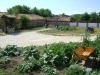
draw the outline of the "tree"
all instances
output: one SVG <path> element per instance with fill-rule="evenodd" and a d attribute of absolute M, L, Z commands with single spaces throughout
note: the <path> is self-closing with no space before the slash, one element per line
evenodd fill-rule
<path fill-rule="evenodd" d="M 61 16 L 66 16 L 66 14 L 64 13 L 62 13 Z"/>
<path fill-rule="evenodd" d="M 82 16 L 82 20 L 83 22 L 87 22 L 87 25 L 86 25 L 88 28 L 88 23 L 90 19 L 90 15 L 88 13 L 84 13 Z"/>
<path fill-rule="evenodd" d="M 39 11 L 35 6 L 32 10 L 31 8 L 31 13 L 34 14 L 39 15 Z"/>
<path fill-rule="evenodd" d="M 71 21 L 73 21 L 77 22 L 77 27 L 78 25 L 78 24 L 81 20 L 82 16 L 81 14 L 76 14 L 71 17 Z"/>
<path fill-rule="evenodd" d="M 43 8 L 39 10 L 39 15 L 45 17 L 52 17 L 52 14 L 50 10 L 48 9 L 43 9 Z"/>
<path fill-rule="evenodd" d="M 29 14 L 30 12 L 30 8 L 24 5 L 23 6 L 19 5 L 17 5 L 13 7 L 8 9 L 7 12 L 10 14 L 21 14 L 19 13 L 24 14 Z"/>
<path fill-rule="evenodd" d="M 96 12 L 94 12 L 90 14 L 90 22 L 97 22 L 97 18 L 98 16 Z"/>

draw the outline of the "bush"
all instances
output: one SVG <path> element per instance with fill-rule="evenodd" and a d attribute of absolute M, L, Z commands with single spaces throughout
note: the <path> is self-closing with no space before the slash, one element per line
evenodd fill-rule
<path fill-rule="evenodd" d="M 63 43 L 57 43 L 55 44 L 49 45 L 45 51 L 41 59 L 42 59 L 42 63 L 46 64 L 51 65 L 60 69 L 65 67 L 68 66 L 70 61 L 72 57 L 73 51 L 73 50 L 78 46 L 72 43 L 67 44 Z"/>
<path fill-rule="evenodd" d="M 100 58 L 100 35 L 98 35 L 95 41 L 94 41 L 92 46 L 96 49 L 95 56 L 96 54 L 96 57 Z"/>
<path fill-rule="evenodd" d="M 21 24 L 21 29 L 28 29 L 30 24 L 30 19 L 28 17 L 24 16 L 22 16 L 20 20 Z"/>
<path fill-rule="evenodd" d="M 100 71 L 96 71 L 98 70 L 94 71 L 89 75 L 100 75 Z"/>
<path fill-rule="evenodd" d="M 39 53 L 39 52 L 35 46 L 27 46 L 29 47 L 25 47 L 24 50 L 23 55 L 25 60 L 29 60 L 30 57 L 32 57 L 38 60 L 40 58 Z"/>
<path fill-rule="evenodd" d="M 41 67 L 40 61 L 35 59 L 36 58 L 31 58 L 27 61 L 26 61 L 22 64 L 18 66 L 18 70 L 22 73 L 30 73 L 35 70 L 39 70 Z"/>
<path fill-rule="evenodd" d="M 82 46 L 85 47 L 89 47 L 90 46 L 92 41 L 90 39 L 90 34 L 89 33 L 85 33 L 84 37 L 83 35 L 83 39 Z"/>
<path fill-rule="evenodd" d="M 4 68 L 6 68 L 10 65 L 11 59 L 9 57 L 5 56 L 6 57 L 1 57 L 0 60 L 0 68 L 6 69 Z"/>
<path fill-rule="evenodd" d="M 0 69 L 0 75 L 14 75 L 2 69 Z"/>
<path fill-rule="evenodd" d="M 17 46 L 13 45 L 10 45 L 6 46 L 6 48 L 2 51 L 0 52 L 0 56 L 19 56 L 21 52 Z"/>
<path fill-rule="evenodd" d="M 58 26 L 57 29 L 63 31 L 71 31 L 76 30 L 78 29 L 74 26 Z"/>
<path fill-rule="evenodd" d="M 86 75 L 85 67 L 84 69 L 83 67 L 78 65 L 79 64 L 73 64 L 75 65 L 71 65 L 67 70 L 66 75 Z"/>
<path fill-rule="evenodd" d="M 42 67 L 43 75 L 58 75 L 57 70 L 55 68 L 45 65 Z"/>

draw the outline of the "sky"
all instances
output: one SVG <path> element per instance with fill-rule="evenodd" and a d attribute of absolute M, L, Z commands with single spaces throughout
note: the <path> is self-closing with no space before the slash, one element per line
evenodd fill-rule
<path fill-rule="evenodd" d="M 25 5 L 30 7 L 31 8 L 36 7 L 40 9 L 41 8 L 47 8 L 51 10 L 53 14 L 60 14 L 64 13 L 68 15 L 76 14 L 80 14 L 86 12 L 90 13 L 91 12 L 100 12 L 100 0 L 1 0 L 0 3 L 0 12 L 4 12 L 8 10 L 6 9 L 13 7 L 11 6 L 20 5 Z"/>

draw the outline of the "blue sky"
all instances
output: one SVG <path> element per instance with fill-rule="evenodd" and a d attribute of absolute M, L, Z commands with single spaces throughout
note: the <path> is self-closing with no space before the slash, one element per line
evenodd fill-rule
<path fill-rule="evenodd" d="M 54 14 L 58 14 L 65 13 L 69 15 L 76 14 L 84 13 L 85 12 L 90 12 L 88 13 L 93 12 L 100 12 L 100 0 L 3 0 L 1 1 L 0 2 L 0 11 L 5 11 L 9 8 L 16 5 L 26 5 L 32 8 L 34 7 L 41 8 L 46 8 L 50 9 L 53 13 Z"/>

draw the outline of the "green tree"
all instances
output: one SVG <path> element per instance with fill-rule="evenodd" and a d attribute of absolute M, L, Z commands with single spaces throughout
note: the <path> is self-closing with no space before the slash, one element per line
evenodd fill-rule
<path fill-rule="evenodd" d="M 97 22 L 97 18 L 98 16 L 96 12 L 94 12 L 90 14 L 90 22 Z"/>
<path fill-rule="evenodd" d="M 24 5 L 23 6 L 19 5 L 17 5 L 13 7 L 8 9 L 7 12 L 10 14 L 17 14 L 21 13 L 22 14 L 26 14 L 30 13 L 30 8 Z"/>
<path fill-rule="evenodd" d="M 31 13 L 34 14 L 39 15 L 39 11 L 35 6 L 32 10 L 31 8 Z"/>
<path fill-rule="evenodd" d="M 90 19 L 90 15 L 88 13 L 84 13 L 82 16 L 82 20 L 83 22 L 87 22 L 87 25 L 86 25 L 88 28 L 88 23 Z"/>
<path fill-rule="evenodd" d="M 39 15 L 45 17 L 52 17 L 52 14 L 50 10 L 48 9 L 43 9 L 43 8 L 39 10 Z"/>
<path fill-rule="evenodd" d="M 81 14 L 76 14 L 71 17 L 71 21 L 77 22 L 77 25 L 75 26 L 78 26 L 78 24 L 81 20 L 82 16 Z"/>

